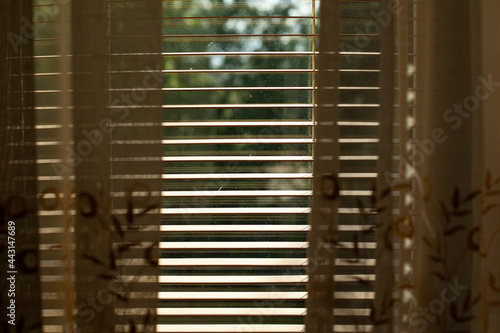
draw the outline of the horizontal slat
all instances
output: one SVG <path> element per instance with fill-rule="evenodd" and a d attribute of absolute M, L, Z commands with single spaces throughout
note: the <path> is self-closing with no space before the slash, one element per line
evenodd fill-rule
<path fill-rule="evenodd" d="M 296 179 L 305 178 L 309 179 L 312 178 L 312 174 L 308 173 L 216 173 L 212 174 L 163 174 L 162 177 L 164 179 Z M 338 178 L 376 178 L 378 174 L 374 173 L 339 173 Z"/>
<path fill-rule="evenodd" d="M 307 242 L 257 242 L 259 241 L 251 242 L 240 241 L 238 242 L 214 242 L 160 242 L 160 249 L 187 249 L 185 250 L 194 249 L 225 249 L 229 250 L 234 249 L 299 249 L 303 249 L 307 248 L 308 244 Z"/>
<path fill-rule="evenodd" d="M 162 144 L 167 145 L 188 145 L 221 144 L 312 144 L 314 139 L 282 139 L 268 138 L 246 139 L 229 139 L 197 139 L 175 140 L 162 140 Z M 125 144 L 127 143 L 126 139 L 121 142 Z"/>
<path fill-rule="evenodd" d="M 221 242 L 212 241 L 210 242 L 189 242 L 160 242 L 160 248 L 163 249 L 227 249 L 300 249 L 306 249 L 308 246 L 308 242 L 274 242 L 270 241 L 262 242 L 257 241 Z M 376 249 L 376 243 L 361 242 L 356 242 L 356 248 L 363 249 Z M 337 246 L 345 249 L 349 248 L 351 249 L 355 248 L 355 243 L 340 242 Z"/>
<path fill-rule="evenodd" d="M 301 232 L 301 231 L 305 232 L 310 230 L 310 225 L 274 225 L 264 224 L 262 225 L 162 225 L 159 229 L 163 232 Z"/>
<path fill-rule="evenodd" d="M 157 332 L 173 332 L 186 333 L 190 332 L 217 333 L 244 332 L 280 332 L 285 333 L 304 332 L 304 325 L 293 325 L 277 324 L 273 325 L 269 324 L 262 325 L 248 324 L 219 324 L 221 325 L 199 324 L 195 325 L 191 324 L 179 325 L 161 324 L 157 326 Z"/>
<path fill-rule="evenodd" d="M 286 51 L 282 52 L 278 51 L 224 51 L 212 52 L 163 52 L 161 56 L 172 57 L 199 56 L 204 56 L 202 57 L 211 56 L 310 56 L 314 54 L 313 52 L 309 51 Z M 139 55 L 141 54 L 130 53 L 126 53 L 126 55 Z M 120 56 L 124 54 L 117 53 L 112 55 Z M 315 53 L 318 54 L 318 52 Z"/>
<path fill-rule="evenodd" d="M 209 196 L 216 197 L 253 196 L 263 197 L 268 196 L 312 196 L 312 191 L 304 191 L 284 190 L 282 191 L 257 190 L 253 191 L 162 191 L 162 197 L 200 197 Z M 373 192 L 371 191 L 355 190 L 347 191 L 349 190 L 339 191 L 341 196 L 371 196 Z M 136 196 L 145 196 L 150 195 L 146 192 L 142 193 L 137 191 Z M 125 192 L 116 192 L 113 196 L 125 196 Z"/>
<path fill-rule="evenodd" d="M 218 284 L 216 283 L 225 284 L 230 283 L 230 284 L 275 283 L 301 283 L 306 282 L 308 278 L 307 275 L 274 275 L 256 276 L 248 275 L 240 276 L 242 275 L 234 276 L 196 276 L 190 275 L 178 276 L 164 275 L 159 277 L 159 283 L 174 284 L 195 284 L 199 283 L 206 284 Z"/>
<path fill-rule="evenodd" d="M 159 299 L 162 300 L 189 299 L 216 299 L 220 300 L 235 299 L 273 299 L 277 300 L 288 299 L 294 299 L 298 300 L 307 298 L 307 292 L 246 292 L 239 291 L 235 292 L 159 292 Z M 375 292 L 362 292 L 334 292 L 335 299 L 372 299 Z"/>
<path fill-rule="evenodd" d="M 207 299 L 230 300 L 240 300 L 249 299 L 253 300 L 262 299 L 273 299 L 277 300 L 290 299 L 306 299 L 308 292 L 248 292 L 236 291 L 238 292 L 159 292 L 157 297 L 161 300 L 191 299 Z"/>
<path fill-rule="evenodd" d="M 169 259 L 162 258 L 158 260 L 160 266 L 172 267 L 193 266 L 269 266 L 307 266 L 308 258 L 167 258 Z M 341 266 L 354 266 L 358 267 L 360 266 L 371 267 L 375 265 L 375 259 L 362 259 L 357 262 L 346 262 L 345 260 L 337 258 L 336 261 L 336 265 Z"/>
<path fill-rule="evenodd" d="M 159 333 L 225 333 L 241 332 L 292 333 L 304 332 L 305 326 L 303 325 L 277 324 L 264 324 L 260 325 L 254 324 L 181 324 L 177 325 L 173 324 L 160 324 L 156 326 L 156 331 Z M 373 326 L 371 325 L 333 325 L 333 332 L 372 332 Z M 46 333 L 63 333 L 63 325 L 43 325 L 43 331 Z M 117 326 L 117 329 L 124 332 L 130 328 L 127 326 Z"/>
<path fill-rule="evenodd" d="M 284 34 L 271 34 L 273 33 L 265 34 L 232 34 L 223 33 L 219 34 L 195 34 L 197 35 L 189 34 L 179 34 L 163 35 L 161 37 L 166 39 L 171 38 L 177 39 L 178 38 L 186 39 L 195 38 L 209 38 L 215 41 L 219 38 L 225 38 L 256 37 L 308 37 L 319 36 L 316 34 L 309 34 L 305 33 L 301 34 L 288 33 Z M 290 18 L 296 18 L 294 17 L 287 17 Z M 135 37 L 134 35 L 129 37 Z M 345 36 L 346 34 L 342 34 Z"/>
<path fill-rule="evenodd" d="M 312 191 L 295 191 L 291 190 L 275 191 L 261 191 L 255 190 L 257 191 L 163 191 L 162 194 L 163 197 L 203 197 L 207 196 L 214 197 L 236 197 L 240 196 L 247 197 L 251 196 L 256 197 L 279 196 L 283 197 L 286 196 L 308 196 L 312 195 Z M 146 195 L 147 193 L 143 194 Z"/>
<path fill-rule="evenodd" d="M 162 127 L 217 127 L 221 126 L 226 127 L 243 127 L 247 126 L 250 127 L 256 126 L 260 127 L 271 126 L 312 126 L 314 122 L 304 121 L 215 121 L 213 122 L 209 121 L 199 122 L 194 121 L 190 122 L 166 122 L 162 123 Z"/>
<path fill-rule="evenodd" d="M 191 73 L 189 74 L 208 73 L 245 73 L 243 74 L 252 73 L 313 73 L 319 70 L 307 69 L 302 69 L 298 68 L 294 69 L 247 69 L 199 69 L 165 70 L 160 71 L 165 74 L 184 74 Z M 345 72 L 368 73 L 377 73 L 381 70 L 373 69 L 339 69 L 339 72 Z M 140 70 L 132 71 L 123 70 L 119 71 L 108 71 L 109 74 L 125 74 L 130 73 L 134 74 L 139 73 L 144 73 L 155 72 L 157 71 Z M 55 75 L 58 73 L 54 72 L 52 73 L 36 73 L 33 75 Z"/>
<path fill-rule="evenodd" d="M 312 156 L 165 156 L 161 158 L 165 162 L 198 162 L 225 161 L 245 161 L 249 162 L 256 161 L 254 162 L 267 161 L 312 161 Z"/>
<path fill-rule="evenodd" d="M 255 284 L 278 283 L 304 283 L 308 281 L 308 275 L 262 275 L 264 276 L 246 275 L 243 276 L 239 275 L 234 276 L 232 275 L 217 276 L 211 275 L 196 276 L 192 275 L 165 275 L 159 277 L 159 283 L 174 284 L 195 284 L 199 283 L 206 284 Z M 350 282 L 362 280 L 367 281 L 374 281 L 375 275 L 356 274 L 350 275 L 340 275 L 338 274 L 334 276 L 334 281 L 339 282 Z"/>
<path fill-rule="evenodd" d="M 168 258 L 170 259 L 159 258 L 159 266 L 175 267 L 182 266 L 253 266 L 257 267 L 262 266 L 304 266 L 308 263 L 306 258 Z"/>
<path fill-rule="evenodd" d="M 189 179 L 304 179 L 312 179 L 312 173 L 214 173 L 212 174 L 163 174 L 162 177 L 164 179 L 180 179 L 184 180 Z"/>
<path fill-rule="evenodd" d="M 263 308 L 236 308 L 232 307 L 222 308 L 175 308 L 162 308 L 158 309 L 157 314 L 161 316 L 297 316 L 304 315 L 307 310 L 304 308 L 279 308 L 275 307 Z"/>
<path fill-rule="evenodd" d="M 291 232 L 310 231 L 310 225 L 272 225 L 268 224 L 256 225 L 196 225 L 190 224 L 188 225 L 162 225 L 159 229 L 163 232 L 240 232 Z M 360 231 L 368 229 L 371 226 L 357 225 L 338 225 L 338 231 Z M 57 232 L 54 228 L 51 232 Z"/>
<path fill-rule="evenodd" d="M 167 21 L 170 20 L 196 20 L 205 19 L 209 20 L 211 19 L 215 20 L 228 19 L 248 19 L 252 20 L 269 19 L 286 19 L 290 18 L 297 19 L 305 19 L 310 20 L 314 18 L 319 20 L 319 16 L 314 17 L 310 16 L 286 16 L 278 15 L 270 16 L 266 15 L 250 16 L 228 16 L 221 15 L 217 16 L 195 16 L 183 17 L 185 16 L 178 17 L 172 16 L 174 17 L 163 17 L 163 19 Z M 124 19 L 122 19 L 115 19 L 120 21 Z M 194 38 L 197 35 L 193 35 Z"/>
<path fill-rule="evenodd" d="M 310 207 L 296 208 L 282 208 L 278 207 L 274 208 L 264 208 L 244 207 L 242 208 L 164 208 L 161 210 L 162 214 L 168 215 L 187 214 L 310 214 Z M 338 214 L 360 214 L 359 208 L 338 208 Z M 398 210 L 393 210 L 396 215 Z M 368 210 L 365 214 L 371 214 Z"/>
<path fill-rule="evenodd" d="M 162 91 L 257 91 L 268 90 L 279 91 L 283 90 L 290 91 L 296 91 L 300 90 L 311 91 L 315 89 L 312 87 L 287 87 L 283 86 L 277 87 L 262 87 L 257 87 L 184 87 L 166 88 L 162 88 Z M 130 91 L 133 89 L 113 89 L 119 91 Z"/>
<path fill-rule="evenodd" d="M 162 73 L 167 74 L 183 74 L 214 73 L 241 73 L 245 74 L 254 73 L 312 73 L 315 71 L 311 69 L 190 69 L 186 70 L 163 70 Z M 111 74 L 136 73 L 136 71 L 113 71 L 109 73 Z M 364 71 L 363 69 L 359 71 Z"/>
<path fill-rule="evenodd" d="M 250 108 L 256 109 L 261 108 L 312 108 L 315 106 L 313 104 L 299 103 L 277 103 L 275 104 L 271 103 L 266 104 L 172 104 L 162 105 L 162 108 L 167 109 L 227 109 Z M 116 106 L 113 108 L 123 108 L 120 106 Z"/>
<path fill-rule="evenodd" d="M 200 139 L 178 140 L 162 140 L 162 144 L 169 145 L 189 145 L 212 144 L 311 144 L 314 142 L 313 139 L 279 139 L 269 138 L 247 139 L 231 139 Z M 340 143 L 378 143 L 380 140 L 373 138 L 374 139 L 368 138 L 369 139 L 362 138 L 342 138 L 337 140 Z M 119 141 L 113 141 L 113 143 L 122 144 L 140 143 L 140 141 L 135 142 L 124 140 Z"/>
<path fill-rule="evenodd" d="M 161 213 L 166 215 L 179 214 L 307 214 L 310 212 L 310 208 L 306 207 L 300 208 L 291 208 L 293 207 L 285 208 L 279 207 L 271 208 L 267 208 L 259 207 L 261 208 L 251 207 L 240 207 L 238 208 L 162 208 Z"/>

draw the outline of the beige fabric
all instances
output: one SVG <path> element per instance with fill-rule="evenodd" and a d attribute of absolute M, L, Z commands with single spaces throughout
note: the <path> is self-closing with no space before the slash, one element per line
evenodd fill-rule
<path fill-rule="evenodd" d="M 162 148 L 161 144 L 162 130 L 162 81 L 157 79 L 162 68 L 161 45 L 161 1 L 137 1 L 116 3 L 97 0 L 72 1 L 72 24 L 75 148 L 90 151 L 82 154 L 81 162 L 75 167 L 77 204 L 80 212 L 76 219 L 76 282 L 77 304 L 84 304 L 90 299 L 96 299 L 102 308 L 92 320 L 80 314 L 77 319 L 78 326 L 85 332 L 115 331 L 115 325 L 124 325 L 128 331 L 145 324 L 145 331 L 155 331 L 158 283 L 158 251 L 161 198 Z M 138 130 L 133 124 L 133 118 L 149 125 Z M 114 180 L 117 176 L 128 176 L 129 179 Z M 147 276 L 151 276 L 147 283 L 139 282 Z M 98 142 L 89 144 L 89 136 Z M 123 315 L 115 316 L 118 307 Z"/>
<path fill-rule="evenodd" d="M 499 211 L 491 205 L 498 205 L 498 196 L 494 193 L 499 167 L 496 151 L 498 144 L 498 95 L 494 92 L 496 88 L 495 74 L 499 72 L 493 55 L 498 55 L 494 25 L 498 24 L 490 15 L 494 10 L 492 2 L 443 1 L 438 3 L 427 3 L 420 6 L 417 46 L 418 62 L 417 124 L 415 136 L 433 150 L 417 167 L 417 175 L 424 184 L 417 198 L 415 214 L 417 224 L 415 280 L 416 307 L 434 309 L 439 320 L 432 321 L 421 318 L 412 328 L 417 331 L 425 326 L 426 332 L 441 332 L 445 330 L 460 330 L 474 332 L 494 332 L 493 324 L 497 313 L 495 284 L 498 274 L 496 252 L 490 244 L 496 244 L 496 231 Z M 442 298 L 448 285 L 447 280 L 456 283 L 456 298 L 448 302 Z M 482 193 L 472 200 L 465 201 L 465 197 L 479 189 Z M 479 251 L 473 249 L 475 242 L 479 243 Z M 444 309 L 437 308 L 444 303 Z M 428 246 L 427 241 L 435 246 Z M 472 257 L 476 260 L 473 266 Z"/>
<path fill-rule="evenodd" d="M 472 85 L 471 35 L 472 27 L 469 16 L 469 3 L 464 1 L 423 2 L 417 9 L 417 101 L 415 135 L 416 139 L 413 151 L 413 164 L 418 172 L 414 175 L 422 185 L 416 189 L 418 194 L 415 204 L 415 295 L 416 301 L 415 310 L 428 308 L 433 313 L 427 318 L 415 314 L 410 321 L 410 329 L 418 331 L 424 328 L 429 332 L 441 332 L 452 327 L 468 330 L 469 322 L 456 322 L 450 313 L 453 306 L 462 305 L 466 298 L 466 292 L 461 291 L 454 302 L 444 302 L 441 295 L 446 286 L 446 280 L 470 287 L 471 283 L 471 253 L 467 248 L 467 234 L 463 232 L 451 233 L 451 228 L 456 225 L 468 230 L 473 227 L 473 214 L 451 216 L 451 211 L 467 209 L 467 205 L 457 201 L 454 208 L 455 197 L 463 198 L 473 192 L 471 176 L 472 164 L 472 122 L 465 119 L 459 123 L 450 124 L 451 110 L 455 105 L 462 105 L 470 93 Z"/>
<path fill-rule="evenodd" d="M 398 309 L 398 332 L 495 332 L 500 322 L 499 289 L 500 283 L 498 238 L 500 231 L 498 224 L 499 217 L 500 158 L 498 153 L 500 116 L 500 94 L 496 91 L 500 85 L 500 69 L 498 62 L 500 55 L 497 12 L 500 8 L 496 1 L 458 1 L 445 0 L 415 2 L 399 1 L 398 32 L 399 127 L 400 184 L 394 188 L 400 195 L 399 215 L 393 216 L 394 233 L 399 237 L 399 278 L 392 291 L 399 291 L 399 297 L 394 300 Z M 375 295 L 391 289 L 392 273 L 391 266 L 384 261 L 390 254 L 378 258 L 376 272 Z M 381 119 L 392 117 L 392 109 L 384 106 L 384 98 L 389 96 L 387 81 L 392 72 L 391 66 L 381 65 Z M 390 310 L 391 305 L 385 305 L 376 297 L 372 316 Z M 386 145 L 391 138 L 387 131 L 379 134 L 381 148 Z M 374 331 L 391 331 L 390 325 L 377 323 Z M 378 252 L 384 246 L 382 237 L 378 237 Z M 379 154 L 379 169 L 384 164 L 383 153 Z M 311 226 L 317 224 L 313 211 Z M 320 39 L 332 38 L 320 32 Z M 322 174 L 315 174 L 314 179 L 320 179 Z M 401 236 L 406 231 L 411 237 Z M 379 213 L 379 224 L 383 218 Z"/>

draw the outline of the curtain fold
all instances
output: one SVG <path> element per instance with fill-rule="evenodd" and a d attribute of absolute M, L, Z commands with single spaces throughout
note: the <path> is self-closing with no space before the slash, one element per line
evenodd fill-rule
<path fill-rule="evenodd" d="M 338 90 L 340 79 L 340 39 L 340 3 L 336 1 L 321 1 L 320 6 L 320 34 L 318 63 L 317 86 L 315 93 L 315 101 L 317 105 L 314 111 L 314 133 L 315 143 L 313 147 L 313 190 L 309 223 L 311 227 L 308 236 L 308 272 L 309 276 L 306 323 L 306 332 L 316 333 L 331 332 L 334 323 L 333 319 L 334 297 L 334 282 L 336 251 L 336 245 L 339 241 L 337 212 L 340 189 L 340 185 L 338 177 L 340 148 L 338 142 L 338 114 L 339 94 Z"/>
<path fill-rule="evenodd" d="M 75 220 L 76 251 L 75 256 L 76 300 L 77 304 L 85 304 L 89 299 L 99 304 L 98 311 L 88 316 L 77 316 L 76 324 L 84 332 L 112 332 L 115 326 L 114 311 L 119 302 L 108 302 L 108 298 L 112 298 L 109 289 L 108 283 L 119 274 L 114 244 L 113 216 L 111 175 L 112 171 L 111 123 L 109 105 L 109 86 L 110 56 L 108 51 L 109 31 L 109 11 L 108 2 L 98 1 L 73 1 L 71 5 L 71 29 L 73 81 L 73 103 L 74 139 L 76 151 L 80 159 L 75 166 L 75 192 L 77 196 L 77 206 L 80 211 Z M 92 144 L 90 138 L 94 139 L 96 144 Z"/>
<path fill-rule="evenodd" d="M 497 331 L 500 324 L 500 268 L 498 264 L 500 260 L 500 212 L 498 208 L 500 204 L 500 198 L 498 194 L 498 180 L 500 176 L 500 156 L 499 152 L 500 136 L 500 113 L 499 109 L 500 101 L 500 64 L 498 60 L 500 56 L 500 29 L 498 29 L 498 18 L 495 14 L 500 10 L 500 2 L 489 0 L 482 0 L 478 9 L 480 20 L 478 20 L 478 28 L 480 35 L 475 46 L 479 49 L 479 74 L 481 82 L 478 86 L 483 86 L 482 93 L 486 94 L 482 100 L 480 116 L 476 118 L 476 125 L 474 135 L 477 141 L 475 148 L 481 155 L 473 157 L 475 161 L 479 162 L 480 168 L 476 171 L 478 188 L 486 188 L 483 198 L 478 204 L 481 209 L 480 229 L 481 233 L 481 252 L 474 257 L 478 268 L 480 283 L 475 289 L 483 295 L 479 308 L 480 314 L 475 316 L 474 328 L 479 332 L 484 333 Z"/>
<path fill-rule="evenodd" d="M 441 332 L 446 331 L 478 331 L 471 325 L 473 318 L 483 316 L 487 309 L 477 307 L 478 299 L 487 298 L 490 292 L 484 289 L 478 293 L 478 286 L 484 283 L 484 278 L 473 274 L 473 257 L 480 255 L 482 246 L 477 247 L 476 230 L 481 236 L 484 226 L 484 201 L 488 195 L 488 189 L 484 192 L 482 179 L 485 174 L 482 161 L 488 149 L 477 124 L 486 111 L 481 107 L 484 79 L 478 76 L 480 65 L 478 56 L 479 24 L 478 10 L 480 2 L 470 1 L 441 1 L 420 4 L 417 8 L 417 37 L 416 42 L 417 64 L 416 124 L 413 145 L 413 164 L 415 168 L 416 192 L 415 211 L 415 308 L 410 313 L 410 326 L 413 331 Z M 488 318 L 481 318 L 481 325 L 487 325 Z"/>
<path fill-rule="evenodd" d="M 387 182 L 386 173 L 391 173 L 393 169 L 393 136 L 394 110 L 393 106 L 395 97 L 394 91 L 395 77 L 394 72 L 395 66 L 394 61 L 396 24 L 395 19 L 391 19 L 387 24 L 381 25 L 380 30 L 381 39 L 380 44 L 381 51 L 379 84 L 380 88 L 379 125 L 379 138 L 377 172 L 378 176 L 373 195 L 376 199 L 377 218 L 376 223 L 376 244 L 377 242 L 375 276 L 385 275 L 384 279 L 375 278 L 374 288 L 375 294 L 372 315 L 374 326 L 373 333 L 393 332 L 393 312 L 394 304 L 392 294 L 395 282 L 393 242 L 393 200 L 391 190 L 391 184 Z M 390 12 L 390 1 L 382 0 L 379 11 Z"/>

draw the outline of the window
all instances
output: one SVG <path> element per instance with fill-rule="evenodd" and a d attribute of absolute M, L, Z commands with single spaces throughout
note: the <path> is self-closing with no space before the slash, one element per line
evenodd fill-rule
<path fill-rule="evenodd" d="M 312 135 L 317 45 L 319 0 L 276 1 L 267 3 L 249 1 L 163 1 L 162 63 L 163 121 L 163 195 L 158 329 L 166 331 L 184 330 L 203 331 L 210 327 L 217 331 L 275 329 L 283 331 L 299 331 L 303 329 L 307 290 L 307 233 L 311 191 Z M 378 107 L 379 35 L 369 36 L 369 43 L 361 51 L 355 47 L 361 27 L 374 18 L 369 14 L 378 8 L 379 2 L 346 1 L 341 3 L 342 44 L 347 46 L 342 54 L 340 73 L 340 181 L 342 186 L 340 209 L 341 246 L 336 276 L 338 287 L 336 313 L 339 319 L 338 330 L 359 325 L 367 327 L 370 303 L 373 296 L 373 238 L 360 243 L 362 248 L 354 247 L 353 238 L 367 225 L 373 225 L 373 218 L 359 215 L 359 206 L 367 204 L 376 174 Z M 115 155 L 127 160 L 127 147 L 147 141 L 148 125 L 139 115 L 137 106 L 151 93 L 146 86 L 137 88 L 130 85 L 143 75 L 143 84 L 156 87 L 158 76 L 148 77 L 147 55 L 133 50 L 122 42 L 140 37 L 142 3 L 117 1 L 106 4 L 109 12 L 107 47 L 111 57 L 100 67 L 108 71 L 109 98 L 116 128 L 111 139 Z M 41 13 L 55 13 L 54 18 L 41 24 L 36 41 L 37 87 L 55 87 L 59 50 L 55 47 L 59 10 L 48 2 L 34 8 Z M 56 128 L 45 125 L 53 119 L 56 90 L 37 89 L 37 111 L 43 131 L 38 132 L 40 141 Z M 113 167 L 116 188 L 125 188 L 119 182 L 131 177 L 140 178 L 140 173 L 131 165 L 116 163 Z M 121 131 L 128 126 L 135 126 L 135 141 L 127 137 L 130 133 Z M 356 287 L 357 278 L 368 281 L 362 288 Z M 356 255 L 368 260 L 355 261 Z M 127 109 L 122 108 L 131 99 Z"/>
<path fill-rule="evenodd" d="M 496 80 L 477 69 L 483 65 L 497 74 L 486 47 L 475 40 L 493 38 L 479 18 L 479 13 L 492 22 L 486 1 L 470 5 L 407 1 L 371 0 L 332 1 L 306 0 L 107 0 L 21 0 L 1 5 L 14 19 L 2 15 L 1 32 L 8 37 L 2 86 L 0 126 L 2 166 L 6 176 L 1 185 L 0 209 L 5 227 L 10 267 L 2 277 L 18 274 L 18 314 L 10 312 L 18 326 L 48 332 L 145 331 L 174 332 L 316 332 L 403 331 L 407 329 L 472 330 L 470 322 L 477 314 L 485 333 L 495 315 L 498 272 L 493 267 L 492 245 L 500 229 L 493 225 L 497 211 L 498 160 L 489 156 L 495 138 L 490 123 L 497 123 L 494 110 Z M 465 291 L 449 302 L 442 300 L 443 288 L 453 281 Z M 421 307 L 427 307 L 438 320 L 421 319 Z M 459 29 L 461 38 L 443 34 L 451 25 Z M 478 74 L 474 94 L 469 93 L 471 73 Z M 472 277 L 472 257 L 482 271 Z M 17 244 L 8 237 L 16 224 Z M 450 50 L 466 53 L 464 59 L 455 58 Z M 428 47 L 437 40 L 447 46 Z M 453 113 L 449 105 L 464 105 Z"/>
<path fill-rule="evenodd" d="M 319 1 L 309 0 L 262 2 L 249 1 L 163 1 L 162 55 L 163 133 L 163 199 L 158 322 L 160 331 L 184 330 L 203 331 L 209 327 L 222 332 L 230 330 L 258 330 L 302 331 L 304 321 L 307 281 L 307 232 L 311 191 L 312 135 L 317 46 Z M 378 8 L 379 2 L 341 2 L 342 45 L 348 46 L 342 53 L 339 116 L 341 153 L 340 180 L 342 188 L 340 210 L 341 247 L 336 275 L 338 287 L 336 314 L 340 318 L 338 326 L 368 325 L 369 306 L 373 295 L 371 282 L 359 290 L 355 279 L 373 281 L 373 238 L 360 243 L 363 248 L 354 248 L 352 240 L 364 226 L 373 224 L 373 218 L 359 215 L 359 206 L 367 203 L 376 174 L 379 42 L 379 35 L 369 36 L 369 44 L 361 50 L 355 48 L 360 28 L 372 19 L 370 12 Z M 160 81 L 157 75 L 148 77 L 147 52 L 135 51 L 124 42 L 141 37 L 142 3 L 115 1 L 105 4 L 109 14 L 105 51 L 109 51 L 109 59 L 99 67 L 107 71 L 108 97 L 116 128 L 111 136 L 111 146 L 117 159 L 132 161 L 126 147 L 147 142 L 148 126 L 147 122 L 138 118 L 142 103 Z M 35 59 L 37 96 L 38 142 L 51 138 L 50 132 L 60 130 L 60 126 L 51 126 L 60 110 L 56 105 L 57 86 L 60 45 L 65 44 L 57 39 L 60 11 L 54 2 L 40 2 L 35 8 L 40 18 Z M 125 188 L 124 179 L 142 177 L 132 165 L 116 163 L 112 167 L 114 188 Z M 54 170 L 41 168 L 39 172 L 43 187 L 60 180 L 50 176 Z M 100 140 L 92 130 L 90 121 L 86 121 L 90 129 L 85 140 Z M 121 130 L 135 125 L 135 141 L 127 137 L 130 133 Z M 84 152 L 85 146 L 77 144 L 75 159 Z M 144 87 L 130 86 L 142 76 Z M 360 255 L 368 261 L 352 260 Z M 118 189 L 114 196 L 123 197 Z"/>

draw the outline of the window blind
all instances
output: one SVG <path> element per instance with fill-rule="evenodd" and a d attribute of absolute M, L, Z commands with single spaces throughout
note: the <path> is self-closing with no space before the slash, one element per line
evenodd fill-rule
<path fill-rule="evenodd" d="M 272 1 L 264 5 L 259 1 L 187 1 L 163 1 L 162 50 L 160 62 L 151 43 L 140 43 L 148 38 L 141 28 L 147 18 L 141 15 L 142 1 L 110 1 L 106 3 L 105 73 L 108 83 L 103 105 L 112 116 L 113 131 L 106 144 L 113 153 L 109 164 L 114 213 L 127 213 L 126 198 L 137 195 L 137 202 L 160 194 L 163 200 L 159 267 L 158 331 L 189 332 L 275 331 L 280 332 L 303 331 L 306 308 L 308 275 L 307 258 L 313 153 L 315 126 L 319 16 L 319 0 Z M 381 7 L 379 1 L 339 1 L 338 15 L 340 52 L 338 60 L 339 85 L 325 88 L 337 94 L 338 133 L 338 177 L 340 188 L 338 206 L 338 238 L 336 242 L 334 311 L 336 332 L 371 329 L 370 310 L 374 295 L 375 238 L 369 231 L 375 223 L 373 209 L 373 185 L 377 176 L 380 35 L 365 30 Z M 52 164 L 62 162 L 51 157 L 50 149 L 62 129 L 58 117 L 57 95 L 78 93 L 57 84 L 62 72 L 56 67 L 59 57 L 60 10 L 51 9 L 57 2 L 40 1 L 34 9 L 43 12 L 54 13 L 47 22 L 41 20 L 36 40 L 38 140 L 39 152 L 39 180 L 42 189 L 52 189 L 62 180 L 54 175 Z M 61 288 L 52 271 L 62 269 L 54 260 L 62 250 L 52 246 L 62 229 L 51 212 L 42 212 L 44 288 Z M 63 306 L 50 306 L 44 312 L 46 329 L 56 331 L 57 323 L 65 322 Z M 137 239 L 113 243 L 120 249 L 130 248 L 127 259 L 139 259 L 144 253 L 136 242 L 151 237 L 145 232 Z M 163 97 L 161 126 L 163 130 L 162 141 L 152 134 L 159 120 L 154 114 L 156 89 L 161 86 Z M 138 322 L 149 315 L 147 308 L 129 309 L 117 305 L 112 311 L 128 320 L 129 316 Z M 153 177 L 147 161 L 161 161 L 163 165 L 162 180 Z M 41 192 L 45 205 L 50 207 L 61 190 Z M 131 273 L 122 277 L 147 285 L 148 281 Z M 115 223 L 111 229 L 115 235 L 122 231 L 123 225 Z M 157 145 L 164 147 L 159 151 L 146 148 Z M 101 119 L 93 119 L 87 125 L 97 124 Z M 77 178 L 68 176 L 69 184 Z M 157 192 L 147 192 L 156 186 Z"/>
<path fill-rule="evenodd" d="M 164 158 L 165 162 L 162 255 L 160 262 L 163 270 L 161 279 L 159 332 L 260 332 L 265 331 L 294 332 L 303 330 L 302 318 L 305 308 L 307 274 L 305 268 L 306 237 L 311 175 L 311 144 L 314 36 L 314 1 L 282 1 L 266 4 L 256 1 L 212 2 L 164 1 L 165 113 Z"/>
<path fill-rule="evenodd" d="M 315 99 L 319 1 L 272 1 L 265 5 L 256 1 L 164 1 L 164 34 L 165 82 L 164 193 L 162 255 L 160 262 L 162 269 L 158 329 L 167 332 L 291 332 L 303 330 L 307 295 L 307 240 L 310 206 L 315 117 Z M 363 232 L 375 224 L 375 215 L 370 213 L 372 192 L 377 173 L 378 117 L 379 34 L 366 34 L 365 26 L 374 19 L 370 12 L 379 10 L 379 1 L 340 1 L 338 17 L 340 27 L 339 40 L 342 46 L 338 68 L 340 84 L 329 88 L 338 92 L 339 167 L 337 171 L 341 188 L 338 211 L 339 231 L 335 278 L 334 330 L 339 332 L 371 329 L 370 310 L 374 295 L 375 240 L 372 234 Z M 370 41 L 359 48 L 359 37 Z"/>

